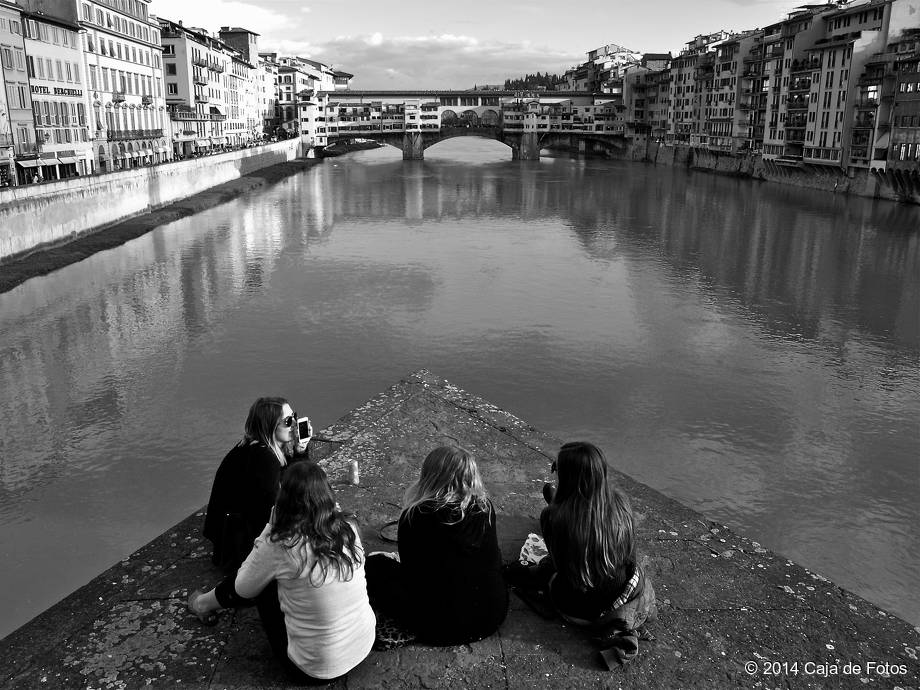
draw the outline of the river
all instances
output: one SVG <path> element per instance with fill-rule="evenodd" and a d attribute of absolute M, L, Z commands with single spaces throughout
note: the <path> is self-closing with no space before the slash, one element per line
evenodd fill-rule
<path fill-rule="evenodd" d="M 406 162 L 390 147 L 329 160 L 302 173 L 0 294 L 0 637 L 8 633 L 205 503 L 215 467 L 240 434 L 247 407 L 260 394 L 285 394 L 321 428 L 414 369 L 428 368 L 564 439 L 592 439 L 604 448 L 612 465 L 912 622 L 920 625 L 920 501 L 920 208 L 626 162 L 556 158 L 516 163 L 498 142 L 461 138 L 428 149 L 425 161 Z"/>

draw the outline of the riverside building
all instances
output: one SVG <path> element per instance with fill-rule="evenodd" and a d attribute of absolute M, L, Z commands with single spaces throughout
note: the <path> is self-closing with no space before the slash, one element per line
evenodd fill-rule
<path fill-rule="evenodd" d="M 25 46 L 22 24 L 22 9 L 14 3 L 0 0 L 0 63 L 3 87 L 0 96 L 0 184 L 9 185 L 24 184 L 32 181 L 40 164 L 38 160 L 41 147 L 36 138 L 26 61 Z"/>
<path fill-rule="evenodd" d="M 35 170 L 46 180 L 66 178 L 93 173 L 94 167 L 93 141 L 90 135 L 88 114 L 90 100 L 83 73 L 83 54 L 79 25 L 37 13 L 23 12 L 23 30 L 36 134 L 41 149 Z"/>
<path fill-rule="evenodd" d="M 167 115 L 163 95 L 160 33 L 158 25 L 148 13 L 149 0 L 18 0 L 30 11 L 78 25 L 81 29 L 85 72 L 92 112 L 88 116 L 95 154 L 93 160 L 97 171 L 121 170 L 164 161 L 170 158 Z"/>
<path fill-rule="evenodd" d="M 227 128 L 229 83 L 225 76 L 234 57 L 240 54 L 223 41 L 211 36 L 205 29 L 184 27 L 182 23 L 159 18 L 162 33 L 166 99 L 172 124 L 174 154 L 184 157 L 199 155 L 221 149 L 229 145 Z M 233 129 L 233 134 L 238 135 L 238 129 Z M 238 87 L 234 77 L 234 86 Z"/>

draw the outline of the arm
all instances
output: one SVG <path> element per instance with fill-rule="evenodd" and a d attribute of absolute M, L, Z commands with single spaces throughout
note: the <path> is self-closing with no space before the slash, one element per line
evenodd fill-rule
<path fill-rule="evenodd" d="M 271 527 L 267 525 L 255 543 L 252 550 L 238 571 L 234 583 L 234 591 L 241 597 L 248 599 L 254 598 L 274 579 L 285 564 L 285 547 L 278 543 L 271 542 L 268 537 Z"/>

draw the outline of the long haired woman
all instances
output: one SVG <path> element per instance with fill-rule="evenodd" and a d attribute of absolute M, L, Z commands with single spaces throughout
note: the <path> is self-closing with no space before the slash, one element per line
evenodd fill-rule
<path fill-rule="evenodd" d="M 297 416 L 288 401 L 279 397 L 263 397 L 256 400 L 249 409 L 245 424 L 243 437 L 223 459 L 214 478 L 204 526 L 204 536 L 213 543 L 213 562 L 228 572 L 235 572 L 250 551 L 254 540 L 262 531 L 268 520 L 278 492 L 283 468 L 287 465 L 286 451 L 296 440 Z M 300 440 L 298 450 L 303 451 L 310 436 Z"/>
<path fill-rule="evenodd" d="M 562 445 L 554 465 L 559 480 L 555 491 L 545 491 L 550 503 L 541 513 L 541 526 L 549 557 L 537 566 L 536 572 L 548 575 L 548 596 L 556 611 L 572 624 L 590 626 L 602 641 L 601 656 L 608 669 L 634 658 L 638 651 L 639 630 L 657 615 L 654 589 L 638 562 L 632 509 L 625 494 L 608 484 L 606 459 L 599 448 L 585 441 Z"/>
<path fill-rule="evenodd" d="M 494 633 L 506 616 L 508 603 L 507 590 L 501 574 L 501 556 L 497 539 L 495 510 L 485 491 L 476 461 L 467 450 L 453 446 L 442 446 L 431 451 L 423 462 L 419 478 L 406 492 L 398 527 L 399 562 L 383 556 L 371 556 L 368 560 L 368 582 L 372 599 L 381 611 L 415 633 L 420 641 L 438 645 L 461 644 L 484 638 Z"/>
<path fill-rule="evenodd" d="M 189 609 L 202 620 L 221 608 L 238 606 L 255 597 L 274 581 L 284 619 L 262 620 L 272 647 L 294 679 L 311 684 L 327 683 L 346 674 L 367 656 L 375 640 L 375 617 L 369 605 L 364 570 L 364 556 L 357 528 L 337 507 L 332 489 L 322 468 L 310 461 L 292 464 L 286 471 L 271 522 L 265 528 L 238 572 L 207 593 L 193 593 L 189 600 Z"/>

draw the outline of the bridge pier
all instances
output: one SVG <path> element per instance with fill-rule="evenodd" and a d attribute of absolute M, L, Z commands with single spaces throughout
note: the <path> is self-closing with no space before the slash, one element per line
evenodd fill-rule
<path fill-rule="evenodd" d="M 409 131 L 404 133 L 402 149 L 403 155 L 403 160 L 424 160 L 424 150 L 423 133 L 416 131 Z"/>
<path fill-rule="evenodd" d="M 539 134 L 536 132 L 523 132 L 520 136 L 517 146 L 512 146 L 512 156 L 513 160 L 540 160 L 540 151 Z"/>

